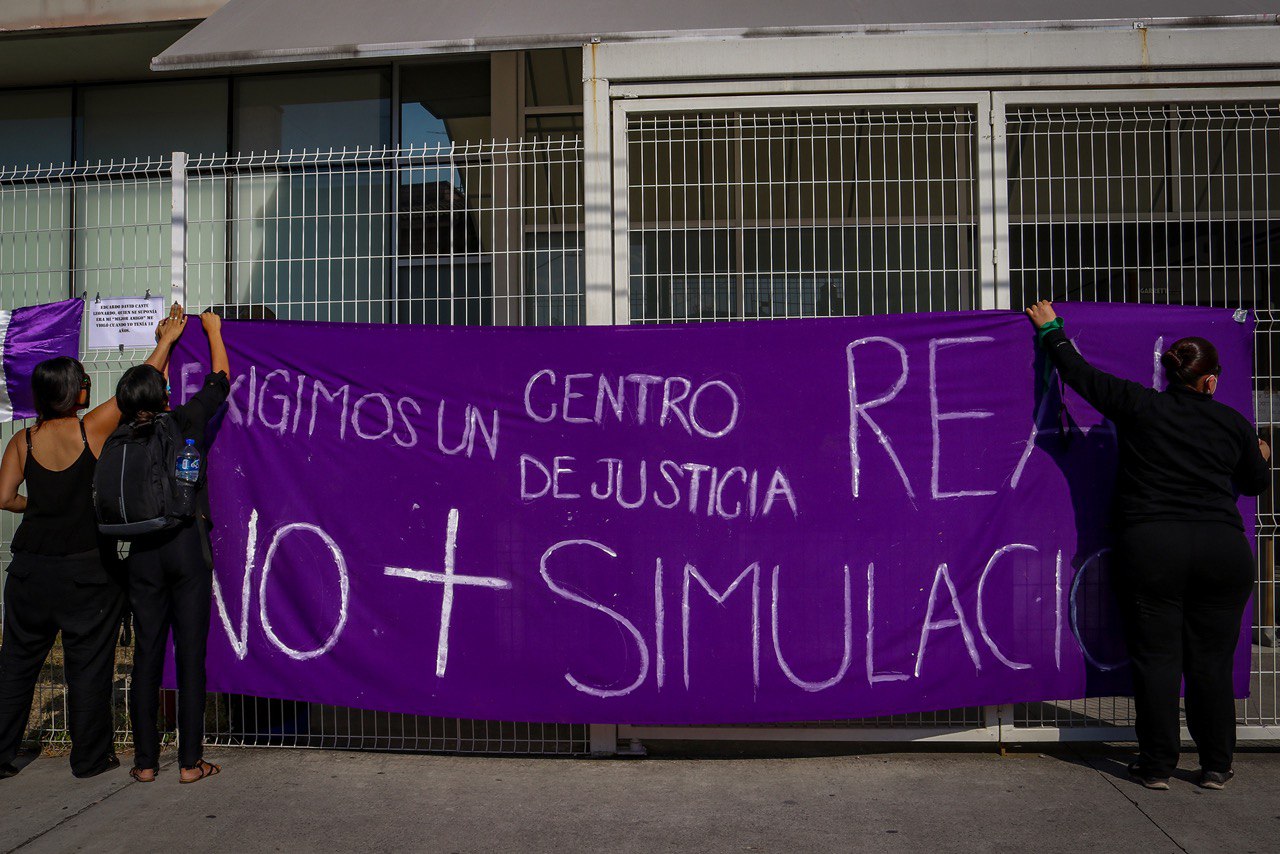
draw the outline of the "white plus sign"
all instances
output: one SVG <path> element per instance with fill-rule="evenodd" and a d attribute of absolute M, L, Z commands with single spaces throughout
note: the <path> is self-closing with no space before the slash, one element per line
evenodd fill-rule
<path fill-rule="evenodd" d="M 435 676 L 441 677 L 445 676 L 448 654 L 448 645 L 455 586 L 460 585 L 482 587 L 494 589 L 508 589 L 512 586 L 509 580 L 494 577 L 455 575 L 455 559 L 459 511 L 453 507 L 448 514 L 444 567 L 444 572 L 425 571 L 398 567 L 384 567 L 384 575 L 413 579 L 425 582 L 439 583 L 443 584 L 443 592 Z"/>

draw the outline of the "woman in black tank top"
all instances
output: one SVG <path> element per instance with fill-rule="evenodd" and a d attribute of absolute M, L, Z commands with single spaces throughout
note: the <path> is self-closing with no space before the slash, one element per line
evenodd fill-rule
<path fill-rule="evenodd" d="M 24 516 L 11 542 L 13 555 L 4 586 L 3 634 L 0 638 L 0 780 L 19 773 L 13 763 L 26 730 L 40 669 L 61 632 L 68 694 L 68 726 L 72 740 L 70 763 L 74 776 L 89 777 L 120 766 L 113 749 L 112 685 L 117 634 L 125 599 L 120 577 L 109 569 L 116 564 L 114 544 L 100 539 L 92 504 L 92 483 L 98 452 L 121 418 L 114 397 L 79 419 L 77 413 L 88 406 L 91 381 L 80 362 L 67 356 L 44 361 L 35 368 L 32 381 L 37 421 L 11 438 L 0 461 L 0 507 Z M 186 322 L 177 305 L 157 330 L 157 347 L 147 362 L 162 370 Z M 27 495 L 17 492 L 25 481 Z"/>
<path fill-rule="evenodd" d="M 26 461 L 23 471 L 28 493 L 22 522 L 14 536 L 11 547 L 15 554 L 24 553 L 51 556 L 62 556 L 96 551 L 99 545 L 92 503 L 92 485 L 96 459 L 89 446 L 84 421 L 79 421 L 79 430 L 82 443 L 82 450 L 69 467 L 53 470 L 46 467 L 37 459 L 30 426 L 25 429 Z"/>

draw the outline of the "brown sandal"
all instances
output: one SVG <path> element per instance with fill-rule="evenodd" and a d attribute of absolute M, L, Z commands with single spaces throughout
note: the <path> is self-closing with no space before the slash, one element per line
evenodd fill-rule
<path fill-rule="evenodd" d="M 129 771 L 129 775 L 135 782 L 144 783 L 154 782 L 158 773 L 158 769 L 146 769 L 134 766 Z M 147 771 L 151 772 L 151 778 L 144 778 L 140 775 Z"/>
<path fill-rule="evenodd" d="M 204 760 L 200 760 L 197 765 L 190 768 L 183 768 L 182 771 L 191 770 L 199 770 L 199 776 L 189 779 L 182 779 L 180 776 L 180 783 L 185 784 L 195 783 L 208 777 L 214 776 L 221 772 L 220 766 L 208 762 Z"/>

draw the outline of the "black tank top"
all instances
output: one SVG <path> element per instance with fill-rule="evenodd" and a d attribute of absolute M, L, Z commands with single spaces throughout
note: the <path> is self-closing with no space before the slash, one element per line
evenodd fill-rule
<path fill-rule="evenodd" d="M 66 469 L 53 471 L 42 466 L 36 458 L 30 428 L 26 429 L 27 457 L 24 472 L 27 489 L 27 504 L 23 519 L 14 535 L 11 548 L 13 552 L 50 556 L 64 556 L 98 549 L 97 524 L 92 501 L 93 476 L 97 461 L 88 445 L 82 420 L 80 430 L 84 447 L 79 457 Z"/>

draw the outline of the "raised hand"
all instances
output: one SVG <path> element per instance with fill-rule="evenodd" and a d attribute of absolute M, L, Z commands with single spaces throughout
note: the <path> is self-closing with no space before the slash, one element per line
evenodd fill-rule
<path fill-rule="evenodd" d="M 1051 322 L 1057 318 L 1057 314 L 1052 307 L 1052 303 L 1048 300 L 1042 300 L 1025 309 L 1025 313 L 1037 329 L 1041 328 L 1046 324 Z"/>
<path fill-rule="evenodd" d="M 187 320 L 186 316 L 181 313 L 181 306 L 175 303 L 168 316 L 161 320 L 156 329 L 156 338 L 157 342 L 171 345 L 179 339 L 184 331 Z M 175 315 L 174 308 L 177 312 Z"/>
<path fill-rule="evenodd" d="M 203 312 L 200 316 L 202 326 L 206 333 L 220 331 L 222 318 L 210 309 Z"/>

